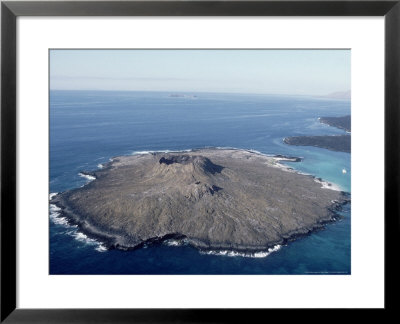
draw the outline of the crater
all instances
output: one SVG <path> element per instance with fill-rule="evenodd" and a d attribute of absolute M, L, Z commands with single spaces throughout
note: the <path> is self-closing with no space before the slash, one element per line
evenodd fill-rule
<path fill-rule="evenodd" d="M 159 164 L 164 164 L 169 165 L 176 164 L 187 165 L 192 164 L 196 167 L 201 167 L 202 171 L 207 172 L 213 174 L 220 173 L 224 168 L 223 166 L 215 164 L 209 159 L 205 157 L 196 155 L 172 155 L 167 157 L 164 156 L 159 159 Z"/>

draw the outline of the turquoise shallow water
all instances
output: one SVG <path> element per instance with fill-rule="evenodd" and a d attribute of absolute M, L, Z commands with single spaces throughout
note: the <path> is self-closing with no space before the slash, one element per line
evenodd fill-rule
<path fill-rule="evenodd" d="M 303 97 L 198 93 L 196 98 L 171 98 L 168 93 L 138 92 L 51 91 L 50 99 L 50 192 L 55 193 L 84 185 L 88 180 L 77 175 L 83 170 L 93 170 L 114 156 L 129 154 L 140 151 L 179 150 L 207 147 L 232 147 L 256 150 L 266 154 L 283 154 L 304 157 L 302 162 L 288 164 L 297 170 L 320 177 L 337 185 L 344 191 L 351 192 L 351 181 L 350 154 L 311 147 L 298 147 L 285 145 L 281 140 L 288 136 L 330 134 L 342 134 L 341 130 L 319 123 L 317 118 L 321 116 L 339 116 L 350 114 L 350 103 L 345 101 L 316 99 Z M 189 246 L 175 242 L 147 247 L 133 251 L 104 250 L 100 242 L 87 238 L 75 228 L 68 225 L 52 210 L 49 224 L 50 236 L 50 261 L 49 270 L 51 274 L 315 274 L 351 274 L 351 214 L 349 205 L 343 210 L 341 219 L 322 230 L 292 242 L 267 255 L 259 258 L 227 255 L 213 255 L 203 254 Z"/>

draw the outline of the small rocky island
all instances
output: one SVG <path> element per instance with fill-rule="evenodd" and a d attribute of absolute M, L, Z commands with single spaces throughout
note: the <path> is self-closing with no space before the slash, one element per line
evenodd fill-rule
<path fill-rule="evenodd" d="M 284 143 L 289 145 L 304 146 L 311 146 L 318 147 L 341 152 L 351 153 L 351 135 L 333 135 L 311 136 L 299 136 L 287 137 L 283 139 Z M 320 117 L 319 120 L 322 123 L 334 127 L 345 130 L 347 132 L 351 132 L 351 115 L 339 117 Z"/>
<path fill-rule="evenodd" d="M 308 233 L 335 219 L 342 205 L 350 200 L 348 195 L 340 191 L 330 189 L 330 185 L 312 176 L 297 173 L 279 163 L 286 158 L 282 156 L 272 157 L 245 150 L 223 149 L 202 149 L 188 152 L 158 153 L 116 157 L 101 169 L 86 174 L 95 177 L 95 180 L 82 187 L 61 193 L 52 198 L 50 202 L 61 208 L 63 215 L 73 224 L 77 224 L 83 233 L 106 242 L 107 248 L 133 249 L 148 243 L 158 242 L 171 238 L 185 238 L 191 245 L 201 249 L 225 249 L 249 252 L 261 251 Z M 288 157 L 288 161 L 295 161 L 298 159 Z"/>

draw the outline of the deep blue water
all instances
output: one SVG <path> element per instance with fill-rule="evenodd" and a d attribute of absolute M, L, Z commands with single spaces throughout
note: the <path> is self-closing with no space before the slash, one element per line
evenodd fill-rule
<path fill-rule="evenodd" d="M 351 192 L 351 181 L 350 154 L 309 147 L 297 147 L 284 144 L 281 139 L 288 136 L 305 135 L 342 134 L 341 130 L 319 123 L 317 118 L 321 116 L 339 116 L 350 114 L 350 102 L 307 97 L 198 93 L 196 98 L 183 98 L 169 97 L 169 93 L 146 92 L 50 91 L 50 193 L 60 192 L 83 185 L 88 181 L 77 174 L 83 170 L 93 170 L 114 156 L 132 154 L 139 151 L 180 150 L 207 147 L 231 147 L 257 150 L 269 154 L 283 154 L 304 157 L 303 162 L 289 163 L 291 167 L 339 185 L 343 191 Z M 50 274 L 315 274 L 351 274 L 350 205 L 342 211 L 343 218 L 319 231 L 290 243 L 262 258 L 236 256 L 206 255 L 189 246 L 171 246 L 163 244 L 131 251 L 103 250 L 101 243 L 87 238 L 76 229 L 63 223 L 61 218 L 50 218 Z"/>

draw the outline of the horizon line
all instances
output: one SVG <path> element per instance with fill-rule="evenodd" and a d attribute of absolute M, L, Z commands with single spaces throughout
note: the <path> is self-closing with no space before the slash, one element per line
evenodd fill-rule
<path fill-rule="evenodd" d="M 49 91 L 87 91 L 110 92 L 160 92 L 173 94 L 186 93 L 200 93 L 223 94 L 232 94 L 255 95 L 273 95 L 280 96 L 278 95 L 285 96 L 302 96 L 322 98 L 328 99 L 345 100 L 351 100 L 351 98 L 340 98 L 328 97 L 332 95 L 339 93 L 351 93 L 351 90 L 338 91 L 334 91 L 327 94 L 301 94 L 279 93 L 271 93 L 249 92 L 241 92 L 219 91 L 199 91 L 177 90 L 128 90 L 106 89 L 53 89 L 49 88 Z"/>

